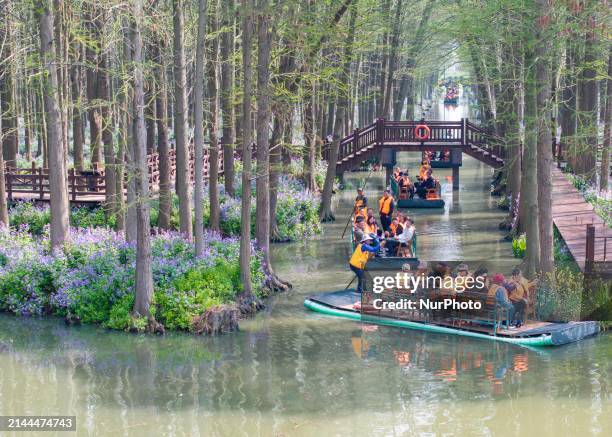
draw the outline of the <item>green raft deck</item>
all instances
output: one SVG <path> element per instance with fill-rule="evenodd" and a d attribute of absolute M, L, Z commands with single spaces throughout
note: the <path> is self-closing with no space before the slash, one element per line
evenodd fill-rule
<path fill-rule="evenodd" d="M 557 323 L 528 321 L 524 326 L 514 331 L 506 330 L 494 334 L 492 329 L 479 326 L 453 326 L 450 321 L 439 320 L 435 322 L 427 322 L 399 319 L 381 315 L 363 314 L 358 310 L 353 308 L 354 302 L 360 302 L 362 296 L 353 289 L 319 294 L 308 297 L 304 302 L 306 308 L 319 313 L 375 324 L 420 330 L 446 334 L 450 334 L 529 346 L 557 346 L 581 340 L 599 333 L 599 324 L 593 321 Z"/>
<path fill-rule="evenodd" d="M 399 199 L 399 187 L 395 179 L 391 178 L 390 182 L 391 190 L 398 208 L 444 208 L 446 202 L 442 199 L 424 199 L 416 197 L 409 199 Z"/>

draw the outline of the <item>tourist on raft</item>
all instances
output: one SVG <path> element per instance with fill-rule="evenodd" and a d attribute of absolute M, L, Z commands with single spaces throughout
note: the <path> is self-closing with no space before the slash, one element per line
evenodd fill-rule
<path fill-rule="evenodd" d="M 506 281 L 504 275 L 499 272 L 492 277 L 491 281 L 493 285 L 488 293 L 491 293 L 491 289 L 495 290 L 494 291 L 495 301 L 495 305 L 503 309 L 508 311 L 508 316 L 507 323 L 509 324 L 508 329 L 516 329 L 516 327 L 510 324 L 514 319 L 515 312 L 515 308 L 509 298 L 507 289 L 503 286 Z"/>
<path fill-rule="evenodd" d="M 380 220 L 383 231 L 388 231 L 392 220 L 392 216 L 394 209 L 394 202 L 393 198 L 390 194 L 389 189 L 385 189 L 383 195 L 379 200 L 379 208 Z"/>
<path fill-rule="evenodd" d="M 398 235 L 397 239 L 399 244 L 398 256 L 409 257 L 415 257 L 412 250 L 413 240 L 415 234 L 414 221 L 409 217 L 404 217 L 403 223 L 401 223 L 402 227 L 402 232 Z"/>
<path fill-rule="evenodd" d="M 503 284 L 507 291 L 509 300 L 514 308 L 514 316 L 512 322 L 516 328 L 520 328 L 524 323 L 526 305 L 526 301 L 519 297 L 521 293 L 517 294 L 517 286 L 514 282 L 508 281 Z"/>
<path fill-rule="evenodd" d="M 356 275 L 358 282 L 357 290 L 360 294 L 363 291 L 365 271 L 366 265 L 372 255 L 370 254 L 376 254 L 380 249 L 380 244 L 375 235 L 370 234 L 368 235 L 364 235 L 360 242 L 357 245 L 349 261 L 349 267 Z"/>
<path fill-rule="evenodd" d="M 367 198 L 364 194 L 363 191 L 363 187 L 362 189 L 361 187 L 357 189 L 357 195 L 355 199 L 353 215 L 354 214 L 355 216 L 362 215 L 365 217 L 365 213 L 367 206 Z"/>
<path fill-rule="evenodd" d="M 353 236 L 355 242 L 360 242 L 363 237 L 366 233 L 366 224 L 365 219 L 362 215 L 358 215 L 355 219 L 354 232 Z"/>
<path fill-rule="evenodd" d="M 366 220 L 366 232 L 368 233 L 377 234 L 379 230 L 378 225 L 374 216 L 369 216 Z"/>
<path fill-rule="evenodd" d="M 436 182 L 432 175 L 432 171 L 428 170 L 424 179 L 424 180 L 417 185 L 417 194 L 420 198 L 425 199 L 427 195 L 427 190 L 436 188 Z"/>

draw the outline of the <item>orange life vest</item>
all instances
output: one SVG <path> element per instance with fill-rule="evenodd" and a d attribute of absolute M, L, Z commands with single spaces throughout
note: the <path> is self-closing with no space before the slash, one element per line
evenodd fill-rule
<path fill-rule="evenodd" d="M 391 206 L 392 198 L 391 196 L 386 197 L 388 198 L 382 197 L 379 201 L 379 212 L 382 214 L 389 214 Z"/>
<path fill-rule="evenodd" d="M 362 250 L 362 244 L 358 244 L 356 248 L 349 261 L 349 263 L 355 267 L 360 269 L 364 269 L 369 259 L 370 253 Z"/>
<path fill-rule="evenodd" d="M 390 228 L 392 234 L 394 235 L 396 234 L 397 224 L 391 223 Z"/>

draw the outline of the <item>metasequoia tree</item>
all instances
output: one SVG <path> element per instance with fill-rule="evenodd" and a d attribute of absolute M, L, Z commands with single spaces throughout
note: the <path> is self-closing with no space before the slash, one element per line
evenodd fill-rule
<path fill-rule="evenodd" d="M 326 174 L 321 203 L 320 217 L 321 221 L 329 221 L 335 219 L 332 210 L 332 193 L 335 176 L 339 145 L 343 131 L 345 118 L 348 110 L 349 100 L 345 92 L 339 92 L 338 101 L 335 113 L 336 119 L 334 125 L 333 139 L 330 148 L 329 160 Z M 348 84 L 355 31 L 355 26 L 357 15 L 357 7 L 356 3 L 351 3 L 348 30 L 345 43 L 344 56 L 344 61 L 338 75 L 337 79 L 340 84 L 345 86 Z"/>
<path fill-rule="evenodd" d="M 203 188 L 204 176 L 203 172 L 204 132 L 204 78 L 206 23 L 207 18 L 206 11 L 206 0 L 199 0 L 197 45 L 196 56 L 196 62 L 194 90 L 194 136 L 195 158 L 194 172 L 195 186 L 195 194 L 194 198 L 195 208 L 195 248 L 196 256 L 202 256 L 204 243 L 203 226 Z"/>
<path fill-rule="evenodd" d="M 191 190 L 189 172 L 189 154 L 187 124 L 188 118 L 186 66 L 184 48 L 184 11 L 185 5 L 183 0 L 173 0 L 174 48 L 174 85 L 175 103 L 174 108 L 176 148 L 176 190 L 179 200 L 179 227 L 182 234 L 191 239 L 193 234 L 191 204 Z"/>
<path fill-rule="evenodd" d="M 252 46 L 253 24 L 253 0 L 243 0 L 240 12 L 242 19 L 242 69 L 243 73 L 242 134 L 242 157 L 243 165 L 242 182 L 240 256 L 240 274 L 243 290 L 239 299 L 247 303 L 253 299 L 253 295 L 250 271 L 251 243 L 251 220 L 250 216 L 251 200 L 250 192 L 251 187 L 252 133 L 251 104 L 252 94 Z"/>
<path fill-rule="evenodd" d="M 59 105 L 58 84 L 53 33 L 54 29 L 54 14 L 52 6 L 48 0 L 37 0 L 36 5 L 39 22 L 40 44 L 40 55 L 44 74 L 43 83 L 43 94 L 46 111 L 49 172 L 50 206 L 51 214 L 50 234 L 51 244 L 54 249 L 69 241 L 69 206 L 67 186 L 65 150 L 62 142 L 61 119 Z"/>
<path fill-rule="evenodd" d="M 152 262 L 150 235 L 150 225 L 148 172 L 146 154 L 146 132 L 144 110 L 145 103 L 144 98 L 144 88 L 143 67 L 144 63 L 141 30 L 143 18 L 143 13 L 141 0 L 131 0 L 133 11 L 131 34 L 131 41 L 133 52 L 133 80 L 134 84 L 133 101 L 133 126 L 134 136 L 131 144 L 133 160 L 133 169 L 136 191 L 136 214 L 137 232 L 134 315 L 151 318 L 150 307 L 153 295 Z"/>

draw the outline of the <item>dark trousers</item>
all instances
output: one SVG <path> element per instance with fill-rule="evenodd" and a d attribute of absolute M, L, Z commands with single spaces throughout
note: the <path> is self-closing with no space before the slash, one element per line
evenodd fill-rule
<path fill-rule="evenodd" d="M 523 299 L 513 302 L 513 304 L 515 312 L 515 318 L 516 322 L 524 323 L 525 313 L 527 302 Z"/>
<path fill-rule="evenodd" d="M 356 267 L 351 264 L 349 264 L 350 268 L 355 274 L 357 278 L 358 282 L 357 291 L 361 293 L 363 290 L 365 274 L 363 269 L 360 269 Z"/>
<path fill-rule="evenodd" d="M 380 216 L 381 224 L 384 231 L 388 231 L 392 221 L 392 219 L 390 214 L 385 214 L 381 213 Z"/>

